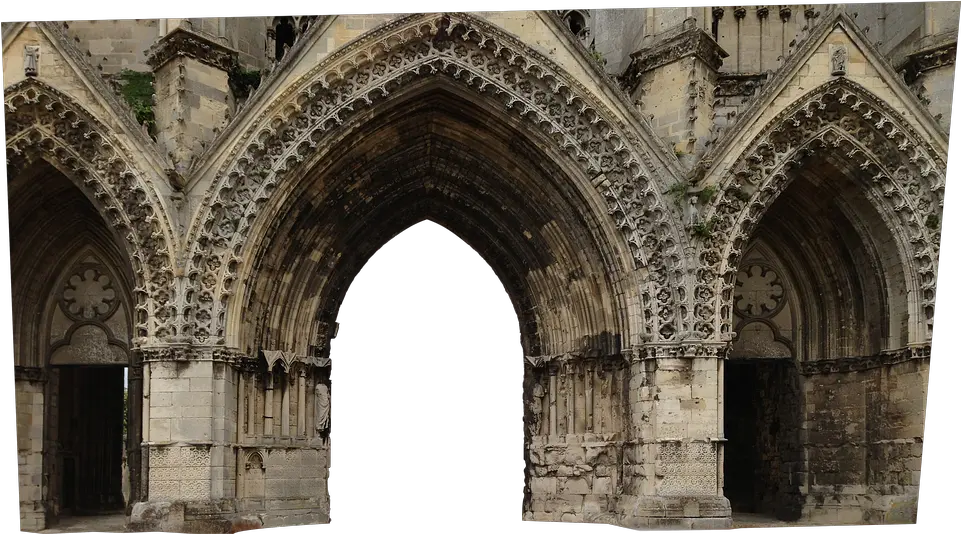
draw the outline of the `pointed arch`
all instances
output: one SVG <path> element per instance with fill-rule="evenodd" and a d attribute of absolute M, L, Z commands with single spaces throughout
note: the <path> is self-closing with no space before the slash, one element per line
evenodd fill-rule
<path fill-rule="evenodd" d="M 633 312 L 639 324 L 634 342 L 676 339 L 689 317 L 684 279 L 686 259 L 682 253 L 688 238 L 676 227 L 670 209 L 661 197 L 656 167 L 634 134 L 626 130 L 597 99 L 543 56 L 489 24 L 465 14 L 407 16 L 387 24 L 339 50 L 314 67 L 268 105 L 262 119 L 243 132 L 206 193 L 188 234 L 190 295 L 182 315 L 196 317 L 197 331 L 192 334 L 199 343 L 224 343 L 225 311 L 246 254 L 245 245 L 252 227 L 277 192 L 291 186 L 303 172 L 332 155 L 331 149 L 373 108 L 400 90 L 425 79 L 444 80 L 495 106 L 540 144 L 587 199 L 593 213 L 607 211 L 605 232 L 617 236 L 617 247 L 628 258 L 626 271 L 637 270 L 641 307 Z"/>
<path fill-rule="evenodd" d="M 716 228 L 715 235 L 699 247 L 700 266 L 697 282 L 697 328 L 710 335 L 729 336 L 731 329 L 731 307 L 734 279 L 743 250 L 750 240 L 761 218 L 792 181 L 798 169 L 820 158 L 811 156 L 831 157 L 858 183 L 864 197 L 883 220 L 896 245 L 898 261 L 904 273 L 911 324 L 908 340 L 911 344 L 928 342 L 931 336 L 946 162 L 946 155 L 912 128 L 908 121 L 869 90 L 845 77 L 838 77 L 807 93 L 772 120 L 722 173 L 716 195 L 703 214 Z"/>
<path fill-rule="evenodd" d="M 617 350 L 609 338 L 582 347 L 580 334 L 625 332 L 627 306 L 611 286 L 628 283 L 609 273 L 627 273 L 630 266 L 626 251 L 612 250 L 594 206 L 584 207 L 575 186 L 550 178 L 566 176 L 564 170 L 541 156 L 532 142 L 511 137 L 517 132 L 494 110 L 447 83 L 432 80 L 396 91 L 394 100 L 374 108 L 363 125 L 353 125 L 334 147 L 332 155 L 279 188 L 262 209 L 261 223 L 252 226 L 236 278 L 243 283 L 226 311 L 227 344 L 255 352 L 259 343 L 266 349 L 304 351 L 324 324 L 332 325 L 348 285 L 369 257 L 393 236 L 425 218 L 443 225 L 476 249 L 497 273 L 515 305 L 528 355 L 545 350 L 552 354 L 574 350 Z M 542 322 L 551 316 L 554 328 L 538 328 L 536 308 Z"/>
<path fill-rule="evenodd" d="M 71 98 L 41 81 L 29 78 L 5 89 L 5 116 L 7 127 L 7 141 L 6 145 L 8 176 L 13 178 L 35 163 L 45 160 L 75 184 L 104 216 L 106 225 L 112 229 L 126 249 L 127 258 L 135 277 L 135 338 L 144 341 L 169 331 L 171 319 L 171 284 L 176 243 L 168 214 L 150 182 L 108 128 Z"/>

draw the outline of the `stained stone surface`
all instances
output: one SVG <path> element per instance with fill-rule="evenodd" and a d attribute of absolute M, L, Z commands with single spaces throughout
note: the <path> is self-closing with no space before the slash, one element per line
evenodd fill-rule
<path fill-rule="evenodd" d="M 501 280 L 518 314 L 524 359 L 526 481 L 521 519 L 607 523 L 632 528 L 725 528 L 765 524 L 884 524 L 916 521 L 959 12 L 958 3 L 686 7 L 682 8 L 3 23 L 4 98 L 10 220 L 21 529 L 63 531 L 101 523 L 72 520 L 78 513 L 109 512 L 110 529 L 211 532 L 331 521 L 327 478 L 338 439 L 330 345 L 345 292 L 364 263 L 389 239 L 426 218 L 444 225 L 480 253 Z M 154 97 L 130 102 L 126 78 Z M 118 399 L 120 367 L 128 371 L 126 407 Z"/>

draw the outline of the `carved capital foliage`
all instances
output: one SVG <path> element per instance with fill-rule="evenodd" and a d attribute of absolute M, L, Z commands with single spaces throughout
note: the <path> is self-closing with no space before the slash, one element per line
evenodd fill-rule
<path fill-rule="evenodd" d="M 172 230 L 157 195 L 133 164 L 133 159 L 110 133 L 108 128 L 68 97 L 55 89 L 35 79 L 28 79 L 5 89 L 5 110 L 7 169 L 11 177 L 36 161 L 45 160 L 66 175 L 96 203 L 106 222 L 125 238 L 125 242 L 137 286 L 134 292 L 135 338 L 144 338 L 156 335 L 165 328 L 175 310 L 171 299 L 172 265 Z"/>
<path fill-rule="evenodd" d="M 162 38 L 147 51 L 147 64 L 155 70 L 176 57 L 187 57 L 229 73 L 237 59 L 237 52 L 198 33 L 179 27 Z"/>
<path fill-rule="evenodd" d="M 662 359 L 692 359 L 696 358 L 725 359 L 730 349 L 730 344 L 726 342 L 699 341 L 695 342 L 665 344 L 659 343 L 646 344 L 635 348 L 631 355 L 631 362 Z"/>
<path fill-rule="evenodd" d="M 834 154 L 857 170 L 860 181 L 872 203 L 887 217 L 899 224 L 892 231 L 903 236 L 901 256 L 912 263 L 911 270 L 918 274 L 920 307 L 913 312 L 913 317 L 924 317 L 930 327 L 933 311 L 946 164 L 945 156 L 922 138 L 895 110 L 847 78 L 839 78 L 827 83 L 781 113 L 751 142 L 718 184 L 718 192 L 704 216 L 716 221 L 714 235 L 700 244 L 698 254 L 700 262 L 695 287 L 696 330 L 710 338 L 731 333 L 733 297 L 736 275 L 742 252 L 766 210 L 789 184 L 794 174 L 791 169 L 800 166 L 812 154 Z"/>
<path fill-rule="evenodd" d="M 929 360 L 931 356 L 931 345 L 927 343 L 921 345 L 908 347 L 897 350 L 886 351 L 867 357 L 832 359 L 804 361 L 799 363 L 800 373 L 806 375 L 858 372 L 903 363 L 909 361 Z"/>
<path fill-rule="evenodd" d="M 15 366 L 14 371 L 16 381 L 35 382 L 46 382 L 47 378 L 46 372 L 44 368 L 36 367 Z"/>
<path fill-rule="evenodd" d="M 282 183 L 293 181 L 336 143 L 359 113 L 390 99 L 391 94 L 426 78 L 442 78 L 500 106 L 551 144 L 551 151 L 568 159 L 595 187 L 638 266 L 646 269 L 650 280 L 640 288 L 648 307 L 643 328 L 660 339 L 672 339 L 680 322 L 674 312 L 684 300 L 682 239 L 654 181 L 655 165 L 630 132 L 589 91 L 545 57 L 487 23 L 465 14 L 406 16 L 383 26 L 325 59 L 275 99 L 257 124 L 247 129 L 219 172 L 219 179 L 206 193 L 201 211 L 191 228 L 188 274 L 197 303 L 189 310 L 196 319 L 195 342 L 224 343 L 226 309 L 242 260 L 244 244 L 263 207 Z"/>
<path fill-rule="evenodd" d="M 629 92 L 633 92 L 640 80 L 641 75 L 646 72 L 677 61 L 687 57 L 694 57 L 702 61 L 714 70 L 720 68 L 724 59 L 728 55 L 707 32 L 686 22 L 678 34 L 668 37 L 652 47 L 632 54 L 632 61 L 622 79 L 622 83 Z"/>

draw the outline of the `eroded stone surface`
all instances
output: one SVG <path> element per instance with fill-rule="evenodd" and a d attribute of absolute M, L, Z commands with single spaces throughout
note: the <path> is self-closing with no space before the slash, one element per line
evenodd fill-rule
<path fill-rule="evenodd" d="M 499 275 L 517 311 L 526 365 L 524 380 L 526 481 L 523 520 L 608 523 L 633 528 L 725 528 L 783 521 L 793 524 L 904 523 L 916 520 L 958 17 L 957 3 L 771 6 L 156 20 L 5 24 L 4 82 L 13 285 L 18 454 L 22 529 L 38 531 L 85 507 L 123 509 L 132 531 L 221 532 L 330 521 L 327 475 L 336 438 L 329 348 L 343 295 L 364 262 L 392 237 L 425 218 L 444 225 L 475 248 Z M 114 88 L 123 66 L 154 76 L 153 127 L 140 123 Z M 125 453 L 119 443 L 123 405 L 102 398 L 95 413 L 76 409 L 120 365 L 129 369 Z M 113 472 L 96 462 L 126 457 L 125 477 L 79 483 L 76 473 Z"/>

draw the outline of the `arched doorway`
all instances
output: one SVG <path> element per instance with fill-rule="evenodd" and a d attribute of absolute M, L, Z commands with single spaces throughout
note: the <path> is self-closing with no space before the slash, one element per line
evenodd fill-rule
<path fill-rule="evenodd" d="M 37 479 L 46 526 L 55 526 L 77 516 L 111 514 L 121 517 L 139 495 L 140 421 L 138 410 L 141 387 L 130 351 L 133 334 L 132 274 L 124 250 L 94 205 L 60 170 L 41 160 L 20 168 L 9 167 L 9 194 L 14 315 L 15 357 L 18 368 L 39 370 L 40 380 L 35 384 L 17 380 L 18 392 L 32 386 L 42 399 L 42 416 L 32 420 L 38 439 L 29 444 L 29 450 L 41 459 Z M 112 523 L 122 528 L 121 519 Z"/>
<path fill-rule="evenodd" d="M 865 362 L 908 343 L 908 296 L 904 270 L 894 236 L 872 196 L 859 180 L 859 170 L 835 152 L 827 151 L 790 172 L 791 183 L 765 213 L 741 257 L 734 289 L 734 330 L 738 333 L 724 370 L 725 491 L 735 514 L 762 515 L 788 521 L 841 517 L 832 521 L 856 522 L 862 513 L 858 499 L 872 479 L 867 466 L 874 462 L 876 436 L 885 423 L 872 416 L 866 392 L 877 387 L 880 369 L 849 370 L 838 362 Z"/>
<path fill-rule="evenodd" d="M 504 287 L 488 265 L 464 242 L 439 225 L 426 220 L 407 229 L 379 249 L 351 283 L 337 318 L 337 337 L 331 341 L 331 440 L 335 446 L 330 471 L 331 515 L 337 528 L 380 530 L 428 502 L 434 511 L 422 520 L 427 530 L 461 523 L 466 503 L 484 503 L 485 514 L 471 523 L 475 528 L 497 521 L 516 521 L 523 497 L 524 461 L 520 452 L 524 434 L 521 399 L 524 362 L 519 341 L 518 325 Z M 379 505 L 379 514 L 370 514 L 366 504 L 373 485 L 381 495 L 392 495 Z M 382 476 L 387 468 L 397 476 Z"/>

